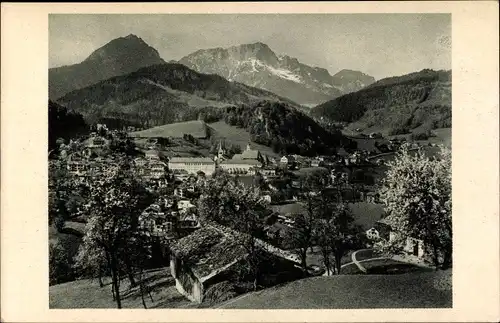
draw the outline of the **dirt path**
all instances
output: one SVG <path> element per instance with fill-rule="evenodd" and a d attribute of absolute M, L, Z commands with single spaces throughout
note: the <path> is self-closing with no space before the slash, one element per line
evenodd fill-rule
<path fill-rule="evenodd" d="M 356 255 L 359 252 L 369 250 L 371 249 L 361 249 L 352 253 L 351 257 L 352 261 L 351 263 L 354 263 L 363 273 L 367 273 L 367 269 L 361 264 L 364 262 L 372 261 L 376 260 L 389 259 L 391 258 L 383 257 L 377 257 L 366 259 L 361 260 L 357 260 Z"/>

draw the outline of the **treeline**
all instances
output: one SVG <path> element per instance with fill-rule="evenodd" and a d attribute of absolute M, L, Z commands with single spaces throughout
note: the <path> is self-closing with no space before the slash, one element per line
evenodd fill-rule
<path fill-rule="evenodd" d="M 48 134 L 49 140 L 48 147 L 49 151 L 56 147 L 56 142 L 58 138 L 68 139 L 88 132 L 89 128 L 81 114 L 73 111 L 68 111 L 67 108 L 60 105 L 49 100 L 48 107 Z"/>

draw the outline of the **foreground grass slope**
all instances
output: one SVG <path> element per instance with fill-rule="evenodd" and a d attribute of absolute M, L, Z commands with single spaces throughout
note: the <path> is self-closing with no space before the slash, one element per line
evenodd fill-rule
<path fill-rule="evenodd" d="M 103 278 L 105 286 L 101 288 L 97 280 L 84 279 L 66 283 L 50 286 L 49 291 L 49 308 L 53 309 L 76 308 L 116 308 L 116 304 L 112 297 L 111 290 L 110 277 Z M 166 308 L 189 307 L 196 306 L 176 291 L 174 279 L 169 275 L 169 268 L 163 268 L 151 271 L 145 274 L 144 282 L 150 290 L 153 301 L 148 295 L 145 295 L 146 304 L 148 308 Z M 127 280 L 123 280 L 120 287 L 123 308 L 143 308 L 140 292 L 138 287 L 130 288 Z"/>
<path fill-rule="evenodd" d="M 327 308 L 332 309 L 373 308 L 444 308 L 452 306 L 451 271 L 441 272 L 422 272 L 397 275 L 345 275 L 325 277 L 313 277 L 292 282 L 288 284 L 254 293 L 250 293 L 221 305 L 225 309 L 252 309 L 256 308 L 271 309 Z"/>

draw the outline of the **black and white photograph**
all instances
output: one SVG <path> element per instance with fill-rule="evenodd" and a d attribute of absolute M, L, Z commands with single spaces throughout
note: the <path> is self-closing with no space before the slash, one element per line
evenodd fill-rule
<path fill-rule="evenodd" d="M 424 13 L 348 14 L 49 14 L 48 145 L 49 308 L 54 309 L 100 308 L 137 309 L 310 309 L 451 308 L 453 262 L 451 145 L 452 115 L 451 14 Z"/>

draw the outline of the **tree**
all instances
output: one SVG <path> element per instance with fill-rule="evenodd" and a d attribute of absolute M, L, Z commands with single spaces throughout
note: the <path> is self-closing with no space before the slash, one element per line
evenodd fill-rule
<path fill-rule="evenodd" d="M 336 272 L 339 275 L 341 271 L 341 260 L 354 246 L 356 242 L 357 229 L 354 225 L 354 219 L 346 203 L 338 203 L 334 208 L 330 218 L 326 221 L 325 226 L 327 230 L 326 232 L 326 239 L 330 246 L 330 250 L 333 256 Z"/>
<path fill-rule="evenodd" d="M 67 164 L 65 160 L 51 160 L 49 164 L 49 224 L 55 223 L 56 227 L 59 231 L 63 228 L 64 222 L 70 218 L 78 215 L 80 210 L 85 203 L 86 187 L 85 183 L 78 183 L 74 177 L 67 171 Z"/>
<path fill-rule="evenodd" d="M 97 244 L 95 240 L 88 240 L 81 244 L 79 251 L 75 257 L 74 269 L 81 275 L 93 278 L 98 277 L 100 287 L 104 287 L 104 282 L 103 284 L 102 278 L 108 270 L 106 258 L 105 254 L 102 248 Z"/>
<path fill-rule="evenodd" d="M 401 252 L 408 238 L 414 238 L 422 240 L 426 251 L 431 257 L 436 269 L 451 267 L 452 251 L 452 227 L 451 210 L 452 206 L 451 193 L 451 150 L 441 147 L 440 156 L 431 159 L 427 157 L 421 149 L 413 154 L 409 152 L 409 146 L 404 144 L 393 162 L 389 163 L 389 169 L 380 191 L 380 199 L 385 205 L 385 209 L 392 228 L 397 233 L 397 237 L 391 241 L 379 244 L 378 248 L 384 251 Z"/>
<path fill-rule="evenodd" d="M 98 249 L 104 254 L 107 266 L 110 270 L 112 281 L 112 289 L 118 308 L 121 308 L 120 287 L 121 274 L 123 267 L 134 285 L 132 261 L 129 256 L 131 246 L 138 246 L 133 243 L 139 224 L 139 216 L 142 210 L 151 204 L 152 197 L 141 182 L 136 179 L 130 168 L 129 161 L 125 158 L 121 158 L 106 167 L 106 176 L 92 178 L 89 183 L 90 197 L 84 211 L 89 218 L 78 257 L 85 258 L 85 253 L 96 253 Z"/>
<path fill-rule="evenodd" d="M 232 144 L 229 149 L 229 153 L 232 155 L 239 154 L 243 153 L 242 152 L 241 146 L 236 144 Z"/>
<path fill-rule="evenodd" d="M 50 285 L 56 284 L 68 281 L 72 279 L 71 261 L 68 257 L 68 253 L 60 242 L 55 243 L 51 243 L 49 246 L 49 279 Z"/>
<path fill-rule="evenodd" d="M 292 246 L 294 251 L 300 259 L 303 269 L 307 270 L 307 250 L 313 246 L 314 232 L 317 221 L 316 199 L 312 194 L 308 193 L 306 196 L 306 211 L 302 214 L 297 215 L 294 220 L 295 221 L 293 230 L 287 230 L 285 237 L 286 244 Z"/>

